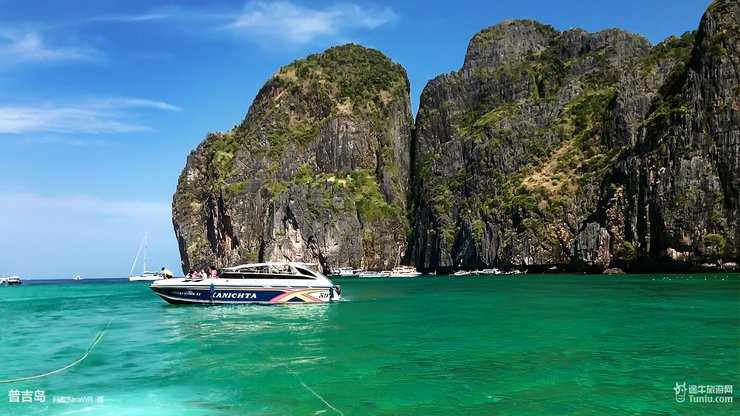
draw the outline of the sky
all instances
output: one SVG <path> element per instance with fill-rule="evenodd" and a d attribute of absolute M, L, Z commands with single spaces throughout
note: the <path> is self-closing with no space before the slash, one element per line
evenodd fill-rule
<path fill-rule="evenodd" d="M 144 234 L 148 233 L 148 270 L 166 266 L 179 274 L 180 259 L 171 218 L 171 201 L 188 155 L 211 131 L 227 131 L 242 121 L 258 90 L 283 65 L 330 47 L 351 42 L 377 49 L 406 68 L 410 82 L 413 108 L 429 79 L 461 68 L 469 40 L 482 29 L 510 19 L 535 19 L 561 30 L 578 27 L 592 32 L 615 27 L 644 36 L 655 45 L 669 36 L 695 29 L 710 0 L 604 0 L 597 2 L 563 0 L 411 1 L 277 1 L 219 0 L 204 1 L 110 0 L 0 0 L 0 276 L 17 274 L 28 279 L 71 278 L 115 278 L 128 276 Z M 141 257 L 133 272 L 142 271 Z"/>

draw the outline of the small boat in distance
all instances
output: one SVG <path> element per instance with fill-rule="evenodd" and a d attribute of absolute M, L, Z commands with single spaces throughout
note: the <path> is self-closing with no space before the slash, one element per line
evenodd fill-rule
<path fill-rule="evenodd" d="M 22 281 L 19 276 L 9 276 L 7 277 L 0 277 L 0 286 L 6 286 L 21 285 Z"/>
<path fill-rule="evenodd" d="M 389 277 L 416 277 L 421 275 L 422 273 L 417 271 L 415 267 L 411 266 L 397 266 L 392 269 L 389 274 Z"/>
<path fill-rule="evenodd" d="M 518 269 L 514 269 L 505 272 L 500 270 L 496 268 L 485 268 L 487 269 L 473 270 L 471 271 L 462 269 L 457 271 L 453 273 L 453 276 L 466 276 L 470 275 L 485 276 L 510 275 L 518 275 L 527 274 L 527 270 L 522 271 Z"/>
<path fill-rule="evenodd" d="M 354 269 L 350 267 L 340 267 L 327 276 L 329 277 L 344 278 L 354 277 L 358 277 L 362 271 L 361 269 Z"/>
<path fill-rule="evenodd" d="M 292 262 L 270 262 L 247 264 L 222 269 L 217 278 L 173 278 L 154 281 L 149 288 L 170 304 L 241 304 L 245 303 L 276 304 L 322 303 L 341 300 L 341 288 L 333 283 L 321 273 L 310 268 L 315 264 Z"/>
<path fill-rule="evenodd" d="M 390 271 L 363 271 L 358 274 L 359 279 L 360 278 L 379 278 L 390 277 Z"/>
<path fill-rule="evenodd" d="M 146 271 L 147 259 L 147 233 L 145 233 L 144 237 L 138 251 L 128 277 L 130 282 L 146 281 L 150 281 L 148 282 L 159 280 L 164 278 L 162 272 L 150 271 Z M 143 265 L 143 269 L 142 274 L 138 275 L 133 275 L 133 271 L 135 267 L 142 249 L 143 248 L 144 252 Z"/>

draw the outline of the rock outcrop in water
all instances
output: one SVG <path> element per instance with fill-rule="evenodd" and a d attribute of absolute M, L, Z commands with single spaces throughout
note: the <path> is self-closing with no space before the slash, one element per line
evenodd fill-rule
<path fill-rule="evenodd" d="M 180 179 L 173 203 L 173 221 L 185 270 L 213 265 L 224 266 L 249 261 L 291 260 L 320 263 L 325 269 L 340 266 L 384 268 L 394 265 L 406 250 L 406 210 L 412 119 L 407 76 L 404 69 L 377 51 L 354 45 L 344 45 L 297 61 L 281 69 L 263 86 L 242 123 L 229 132 L 212 134 L 191 153 Z"/>
<path fill-rule="evenodd" d="M 189 157 L 173 201 L 173 220 L 185 269 L 260 260 L 302 260 L 320 263 L 326 269 L 347 266 L 375 269 L 391 267 L 403 258 L 423 270 L 489 267 L 600 271 L 610 268 L 629 270 L 735 267 L 740 258 L 740 132 L 740 57 L 738 33 L 739 4 L 735 1 L 714 1 L 696 30 L 653 46 L 642 37 L 614 29 L 591 34 L 578 29 L 561 32 L 535 21 L 508 21 L 479 32 L 471 41 L 461 70 L 432 79 L 423 91 L 414 131 L 410 110 L 408 81 L 404 70 L 376 51 L 353 45 L 337 47 L 285 66 L 262 88 L 242 123 L 229 133 L 212 133 Z"/>
<path fill-rule="evenodd" d="M 738 225 L 740 124 L 738 30 L 738 2 L 716 1 L 707 11 L 697 32 L 669 39 L 654 47 L 644 38 L 614 29 L 591 34 L 577 29 L 560 32 L 534 21 L 509 21 L 479 32 L 470 42 L 463 67 L 458 71 L 432 79 L 423 92 L 416 124 L 413 173 L 415 217 L 411 247 L 414 264 L 425 269 L 496 265 L 601 271 L 612 265 L 631 270 L 676 266 L 715 267 L 721 259 L 737 261 L 740 256 Z"/>

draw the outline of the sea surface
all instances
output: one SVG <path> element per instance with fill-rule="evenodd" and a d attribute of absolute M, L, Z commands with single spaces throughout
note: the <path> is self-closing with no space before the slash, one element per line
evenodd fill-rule
<path fill-rule="evenodd" d="M 740 402 L 740 274 L 705 275 L 550 275 L 450 277 L 446 276 L 399 279 L 338 279 L 345 300 L 333 304 L 278 306 L 172 306 L 157 297 L 146 284 L 123 281 L 58 281 L 1 288 L 0 381 L 50 373 L 76 362 L 72 367 L 43 377 L 0 384 L 0 415 L 593 415 L 738 415 Z"/>

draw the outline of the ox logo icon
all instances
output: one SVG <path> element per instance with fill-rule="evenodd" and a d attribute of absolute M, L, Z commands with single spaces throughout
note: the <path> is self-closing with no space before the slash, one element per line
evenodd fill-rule
<path fill-rule="evenodd" d="M 675 394 L 675 398 L 677 402 L 681 403 L 685 401 L 686 391 L 686 383 L 680 384 L 676 381 L 676 385 L 674 388 Z"/>

